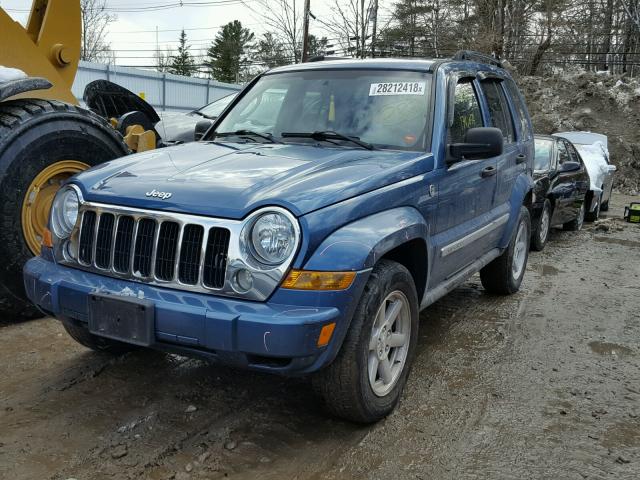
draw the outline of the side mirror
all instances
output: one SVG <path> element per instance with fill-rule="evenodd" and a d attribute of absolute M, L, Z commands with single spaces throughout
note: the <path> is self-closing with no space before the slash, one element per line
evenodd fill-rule
<path fill-rule="evenodd" d="M 582 165 L 578 162 L 568 161 L 561 164 L 560 169 L 559 168 L 560 173 L 573 172 L 580 170 L 581 166 Z"/>
<path fill-rule="evenodd" d="M 208 120 L 204 119 L 206 120 L 201 120 L 196 123 L 194 134 L 194 141 L 198 141 L 202 139 L 205 134 L 213 124 L 212 120 Z"/>
<path fill-rule="evenodd" d="M 501 155 L 503 151 L 504 139 L 501 129 L 489 127 L 481 127 L 479 128 L 471 128 L 465 133 L 464 143 L 449 144 L 449 149 L 450 159 L 447 164 L 452 164 L 463 160 L 475 160 L 495 157 Z"/>
<path fill-rule="evenodd" d="M 607 166 L 608 172 L 614 173 L 613 172 L 617 171 L 617 167 L 614 165 L 610 164 Z"/>

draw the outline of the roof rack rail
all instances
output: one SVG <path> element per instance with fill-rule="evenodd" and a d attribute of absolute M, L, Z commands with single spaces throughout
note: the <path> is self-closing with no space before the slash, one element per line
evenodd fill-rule
<path fill-rule="evenodd" d="M 451 58 L 454 60 L 464 60 L 475 61 L 492 65 L 494 65 L 500 68 L 504 68 L 501 60 L 493 56 L 474 51 L 468 50 L 460 50 Z"/>
<path fill-rule="evenodd" d="M 307 60 L 307 62 L 318 62 L 322 61 L 339 60 L 347 60 L 351 59 L 349 57 L 331 56 L 322 55 L 318 55 L 312 57 Z"/>

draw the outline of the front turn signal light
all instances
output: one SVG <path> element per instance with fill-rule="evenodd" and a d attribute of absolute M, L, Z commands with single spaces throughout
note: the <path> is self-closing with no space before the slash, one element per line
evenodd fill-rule
<path fill-rule="evenodd" d="M 314 271 L 292 270 L 287 276 L 282 284 L 282 288 L 302 290 L 344 290 L 350 287 L 356 275 L 356 272 L 336 272 Z"/>
<path fill-rule="evenodd" d="M 329 344 L 330 341 L 336 326 L 335 322 L 331 323 L 323 326 L 320 332 L 317 342 L 317 347 L 323 347 Z"/>

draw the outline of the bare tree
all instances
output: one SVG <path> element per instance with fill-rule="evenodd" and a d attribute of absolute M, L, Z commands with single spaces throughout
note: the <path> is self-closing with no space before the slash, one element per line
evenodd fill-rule
<path fill-rule="evenodd" d="M 631 22 L 633 22 L 637 27 L 640 33 L 640 9 L 637 1 L 631 0 L 620 0 L 621 5 L 623 6 L 624 10 Z"/>
<path fill-rule="evenodd" d="M 168 72 L 171 65 L 174 54 L 172 49 L 167 46 L 164 52 L 159 49 L 154 53 L 154 55 L 156 62 L 156 70 L 159 72 Z"/>
<path fill-rule="evenodd" d="M 261 19 L 269 28 L 275 36 L 280 38 L 285 50 L 286 56 L 293 59 L 294 63 L 298 63 L 301 58 L 303 12 L 296 4 L 296 0 L 255 0 L 261 7 Z"/>
<path fill-rule="evenodd" d="M 82 26 L 81 60 L 98 62 L 103 61 L 108 61 L 113 58 L 111 52 L 110 46 L 106 40 L 108 26 L 117 19 L 116 15 L 112 14 L 105 10 L 106 0 L 81 0 Z"/>
<path fill-rule="evenodd" d="M 334 0 L 332 6 L 333 16 L 331 20 L 321 22 L 336 38 L 343 52 L 354 55 L 360 58 L 365 58 L 369 50 L 366 43 L 370 36 L 371 24 L 374 17 L 376 4 L 375 0 Z"/>

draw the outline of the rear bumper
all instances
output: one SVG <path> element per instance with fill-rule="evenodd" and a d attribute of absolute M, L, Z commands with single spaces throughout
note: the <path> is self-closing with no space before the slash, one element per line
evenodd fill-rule
<path fill-rule="evenodd" d="M 133 295 L 153 301 L 155 308 L 155 341 L 151 348 L 199 357 L 235 366 L 294 375 L 309 373 L 321 368 L 333 360 L 338 351 L 369 273 L 360 271 L 350 289 L 339 292 L 309 292 L 278 289 L 268 302 L 251 302 L 156 287 L 140 283 L 106 277 L 58 265 L 41 257 L 36 257 L 27 262 L 24 269 L 25 288 L 28 296 L 39 308 L 61 320 L 87 327 L 88 317 L 88 294 L 98 292 L 119 295 Z M 324 347 L 317 347 L 316 343 L 322 326 L 336 321 L 336 328 L 330 343 Z"/>

